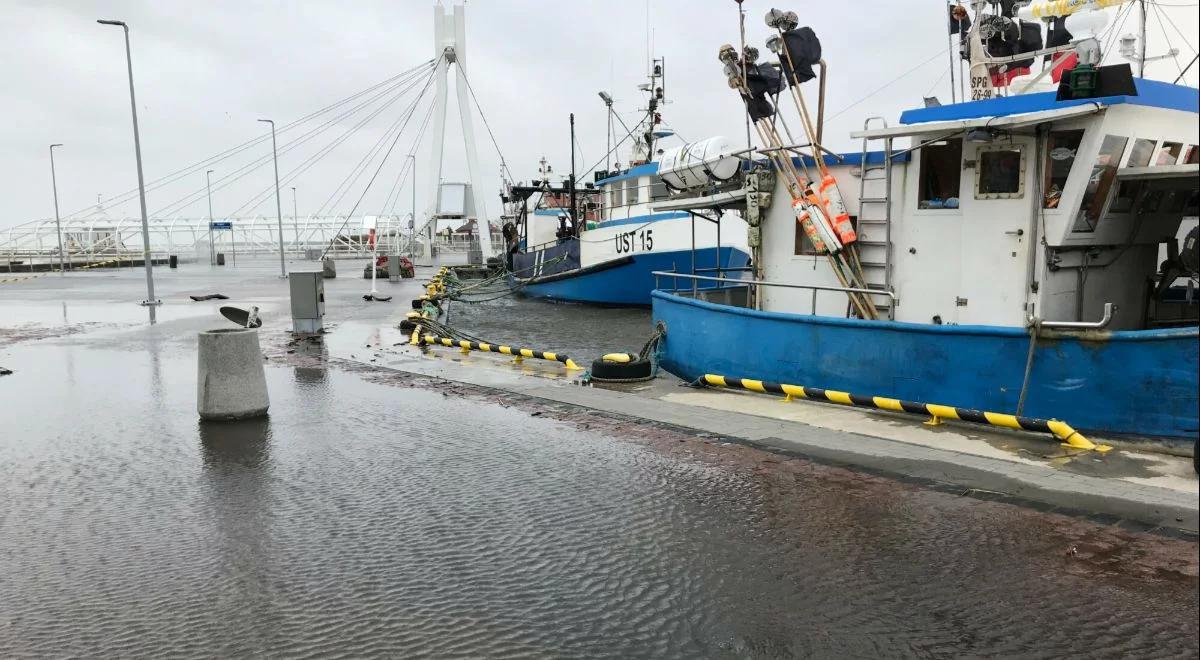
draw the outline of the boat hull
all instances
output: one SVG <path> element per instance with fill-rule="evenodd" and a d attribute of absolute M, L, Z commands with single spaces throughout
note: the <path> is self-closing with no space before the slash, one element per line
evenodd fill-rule
<path fill-rule="evenodd" d="M 664 291 L 653 292 L 653 318 L 668 328 L 661 346 L 660 366 L 689 382 L 710 373 L 1006 413 L 1017 411 L 1030 339 L 1025 329 L 993 326 L 943 326 L 786 314 L 719 305 Z M 1084 431 L 1194 441 L 1198 432 L 1200 349 L 1197 327 L 1159 330 L 1074 333 L 1039 337 L 1023 415 L 1061 419 Z"/>
<path fill-rule="evenodd" d="M 524 279 L 514 278 L 515 284 L 520 285 L 522 294 L 529 297 L 569 302 L 619 306 L 650 306 L 651 294 L 656 285 L 654 271 L 690 272 L 693 258 L 690 250 L 636 254 L 583 268 L 578 268 L 543 277 Z M 720 247 L 719 260 L 723 268 L 742 269 L 748 265 L 749 257 L 745 252 L 734 247 Z M 714 268 L 718 262 L 718 247 L 696 249 L 695 260 L 697 268 Z M 733 271 L 728 277 L 737 277 L 740 271 Z M 704 273 L 716 276 L 715 271 Z"/>

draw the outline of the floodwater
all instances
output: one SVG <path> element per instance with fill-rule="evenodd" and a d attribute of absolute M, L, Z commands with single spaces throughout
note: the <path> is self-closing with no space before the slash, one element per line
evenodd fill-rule
<path fill-rule="evenodd" d="M 267 365 L 271 417 L 237 424 L 201 425 L 195 417 L 195 330 L 211 323 L 184 309 L 165 309 L 166 323 L 126 328 L 123 307 L 110 326 L 13 340 L 0 348 L 0 363 L 16 371 L 0 381 L 0 657 L 64 656 L 515 657 L 709 657 L 1196 656 L 1198 647 L 1196 545 L 788 458 L 663 428 L 448 387 L 393 383 L 386 373 L 362 368 Z M 50 324 L 55 293 L 0 299 L 0 325 L 14 325 L 23 298 Z M 362 319 L 404 311 L 375 304 L 344 303 L 346 315 Z M 71 305 L 67 319 L 105 317 Z M 620 348 L 637 339 L 633 314 Z"/>

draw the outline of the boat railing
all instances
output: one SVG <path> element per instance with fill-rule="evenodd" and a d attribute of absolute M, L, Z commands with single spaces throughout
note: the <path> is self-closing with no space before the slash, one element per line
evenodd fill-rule
<path fill-rule="evenodd" d="M 718 283 L 718 288 L 728 286 L 754 286 L 757 297 L 762 287 L 771 287 L 806 290 L 812 291 L 810 314 L 815 315 L 817 297 L 820 292 L 859 293 L 889 297 L 888 320 L 894 320 L 894 311 L 898 303 L 898 298 L 894 292 L 881 289 L 843 287 L 775 282 L 761 280 L 715 277 L 670 271 L 654 271 L 656 290 L 660 289 L 660 278 L 670 277 L 673 281 L 673 291 L 680 291 L 677 279 L 682 278 L 692 281 L 692 296 L 697 297 L 698 281 L 714 282 Z"/>
<path fill-rule="evenodd" d="M 1030 316 L 1028 320 L 1029 325 L 1049 329 L 1100 329 L 1104 328 L 1111 322 L 1115 308 L 1114 304 L 1110 302 L 1104 303 L 1102 318 L 1096 321 L 1047 321 Z"/>

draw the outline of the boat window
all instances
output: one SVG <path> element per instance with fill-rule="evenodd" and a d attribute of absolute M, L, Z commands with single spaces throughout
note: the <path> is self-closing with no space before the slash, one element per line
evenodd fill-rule
<path fill-rule="evenodd" d="M 627 206 L 636 204 L 640 202 L 639 196 L 638 185 L 639 177 L 628 178 L 624 183 L 625 187 L 625 200 Z"/>
<path fill-rule="evenodd" d="M 1137 214 L 1141 215 L 1157 213 L 1160 209 L 1166 196 L 1166 191 L 1161 189 L 1154 189 L 1146 192 L 1138 206 Z"/>
<path fill-rule="evenodd" d="M 1117 192 L 1109 209 L 1109 213 L 1118 214 L 1129 213 L 1133 208 L 1135 202 L 1144 186 L 1144 181 L 1138 180 L 1126 180 L 1119 183 Z"/>
<path fill-rule="evenodd" d="M 1050 132 L 1045 167 L 1045 179 L 1043 183 L 1043 208 L 1051 209 L 1058 208 L 1062 193 L 1074 163 L 1084 132 L 1083 128 L 1076 130 L 1063 130 Z"/>
<path fill-rule="evenodd" d="M 1174 142 L 1164 142 L 1158 153 L 1155 163 L 1156 166 L 1175 165 L 1182 150 L 1182 143 Z"/>
<path fill-rule="evenodd" d="M 1200 191 L 1194 189 L 1187 194 L 1187 200 L 1185 203 L 1183 211 L 1183 216 L 1195 216 L 1200 215 Z"/>
<path fill-rule="evenodd" d="M 805 233 L 799 221 L 794 222 L 794 255 L 798 256 L 818 254 Z M 850 215 L 849 218 L 853 227 L 856 232 L 858 228 L 857 215 Z"/>
<path fill-rule="evenodd" d="M 621 207 L 624 203 L 623 198 L 623 182 L 616 182 L 609 185 L 609 188 L 612 199 L 611 207 L 615 210 L 617 207 Z"/>
<path fill-rule="evenodd" d="M 651 177 L 651 188 L 650 186 L 651 200 L 654 201 L 664 199 L 668 197 L 668 191 L 666 185 L 659 176 Z"/>
<path fill-rule="evenodd" d="M 1094 231 L 1115 180 L 1118 166 L 1122 155 L 1128 142 L 1128 138 L 1120 136 L 1106 135 L 1103 141 L 1089 176 L 1076 220 L 1072 229 L 1075 232 L 1090 232 Z"/>
<path fill-rule="evenodd" d="M 960 182 L 962 170 L 962 139 L 950 139 L 921 147 L 920 152 L 920 168 L 918 184 L 918 209 L 957 209 L 959 205 Z"/>
<path fill-rule="evenodd" d="M 1183 163 L 1186 164 L 1196 164 L 1200 163 L 1200 146 L 1196 145 L 1189 145 Z"/>
<path fill-rule="evenodd" d="M 1155 141 L 1147 139 L 1137 139 L 1135 141 L 1126 167 L 1144 167 L 1148 166 L 1154 153 Z"/>
<path fill-rule="evenodd" d="M 1174 214 L 1178 214 L 1182 212 L 1192 191 L 1178 190 L 1172 190 L 1169 193 L 1166 201 L 1161 210 L 1165 213 Z"/>
<path fill-rule="evenodd" d="M 1024 151 L 1020 146 L 984 146 L 979 149 L 976 170 L 976 198 L 983 199 L 1018 198 L 1023 196 L 1024 178 Z"/>

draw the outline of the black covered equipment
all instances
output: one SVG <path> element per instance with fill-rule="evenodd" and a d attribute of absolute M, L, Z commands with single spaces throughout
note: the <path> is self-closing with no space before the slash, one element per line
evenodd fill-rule
<path fill-rule="evenodd" d="M 782 63 L 786 67 L 790 67 L 789 76 L 796 84 L 804 83 L 817 77 L 812 67 L 820 62 L 822 55 L 821 44 L 815 33 L 810 27 L 805 26 L 783 32 L 783 39 L 786 50 L 785 56 L 780 58 Z"/>

